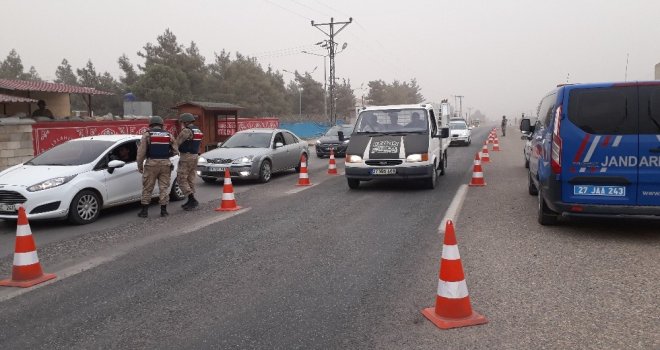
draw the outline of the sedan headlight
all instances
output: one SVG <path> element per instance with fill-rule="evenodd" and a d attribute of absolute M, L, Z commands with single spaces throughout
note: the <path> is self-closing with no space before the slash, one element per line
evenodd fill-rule
<path fill-rule="evenodd" d="M 345 162 L 350 163 L 357 163 L 362 162 L 362 157 L 355 155 L 346 155 Z"/>
<path fill-rule="evenodd" d="M 252 155 L 248 156 L 240 157 L 232 161 L 232 164 L 243 164 L 252 163 L 252 161 L 254 157 L 255 156 Z"/>
<path fill-rule="evenodd" d="M 201 157 L 198 157 L 198 163 L 208 163 L 207 159 L 203 157 L 199 156 Z"/>
<path fill-rule="evenodd" d="M 53 178 L 31 186 L 27 188 L 28 191 L 33 192 L 49 189 L 55 187 L 60 186 L 67 183 L 73 179 L 76 175 L 72 175 L 70 176 Z"/>
<path fill-rule="evenodd" d="M 406 161 L 409 162 L 417 162 L 428 161 L 428 153 L 423 153 L 421 154 L 412 154 L 408 156 L 407 155 Z"/>
<path fill-rule="evenodd" d="M 348 144 L 350 140 L 349 139 L 345 139 L 343 142 L 343 144 Z"/>
<path fill-rule="evenodd" d="M 316 144 L 319 145 L 321 144 L 321 141 L 320 140 L 316 140 Z"/>

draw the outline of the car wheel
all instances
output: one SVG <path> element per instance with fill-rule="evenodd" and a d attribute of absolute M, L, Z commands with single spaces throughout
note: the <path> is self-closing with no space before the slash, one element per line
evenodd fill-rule
<path fill-rule="evenodd" d="M 180 187 L 178 181 L 179 180 L 175 178 L 174 183 L 173 181 L 172 187 L 170 193 L 170 200 L 173 201 L 180 201 L 184 199 L 185 199 L 185 197 L 183 193 L 183 191 Z"/>
<path fill-rule="evenodd" d="M 308 157 L 306 153 L 303 153 L 301 157 L 303 159 L 304 159 L 307 164 L 307 167 L 309 167 L 309 161 Z M 298 166 L 295 167 L 295 171 L 299 173 L 300 171 L 301 166 L 300 165 L 300 160 Z"/>
<path fill-rule="evenodd" d="M 99 195 L 95 192 L 91 190 L 83 190 L 76 194 L 70 204 L 69 209 L 68 219 L 72 224 L 82 225 L 91 223 L 97 220 L 100 214 L 101 206 L 101 201 Z"/>
<path fill-rule="evenodd" d="M 543 198 L 542 192 L 539 188 L 537 198 L 538 196 L 538 213 L 537 218 L 539 223 L 545 226 L 552 225 L 556 225 L 558 221 L 558 215 L 554 212 L 549 209 Z"/>
<path fill-rule="evenodd" d="M 437 167 L 435 163 L 434 162 L 432 176 L 429 178 L 425 179 L 425 184 L 427 189 L 433 189 L 436 187 L 438 174 Z"/>
<path fill-rule="evenodd" d="M 532 173 L 528 171 L 528 193 L 531 195 L 537 195 L 538 193 L 538 191 L 532 180 L 531 174 Z"/>
<path fill-rule="evenodd" d="M 266 160 L 265 160 L 261 163 L 259 173 L 259 181 L 262 183 L 267 183 L 271 178 L 272 174 L 272 170 L 270 161 Z"/>
<path fill-rule="evenodd" d="M 201 177 L 204 182 L 207 183 L 214 183 L 218 180 L 217 179 L 213 177 L 209 177 L 203 176 L 205 177 Z"/>
<path fill-rule="evenodd" d="M 357 189 L 359 186 L 360 182 L 361 181 L 357 179 L 347 178 L 348 187 L 351 189 Z"/>
<path fill-rule="evenodd" d="M 443 154 L 443 159 L 441 163 L 440 171 L 440 175 L 443 176 L 445 175 L 446 169 L 448 165 L 447 153 L 446 150 Z"/>

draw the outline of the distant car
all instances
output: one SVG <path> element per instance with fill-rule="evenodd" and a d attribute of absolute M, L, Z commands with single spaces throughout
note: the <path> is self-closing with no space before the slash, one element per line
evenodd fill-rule
<path fill-rule="evenodd" d="M 449 121 L 450 137 L 450 145 L 456 144 L 471 145 L 471 131 L 464 119 L 452 119 Z"/>
<path fill-rule="evenodd" d="M 233 135 L 219 147 L 202 154 L 199 159 L 197 173 L 205 182 L 214 182 L 219 179 L 223 179 L 225 169 L 229 169 L 231 178 L 248 179 L 255 179 L 265 183 L 269 181 L 273 173 L 295 168 L 296 171 L 300 171 L 300 161 L 302 156 L 307 160 L 309 155 L 308 144 L 290 131 L 279 129 L 262 128 L 240 131 Z"/>
<path fill-rule="evenodd" d="M 317 156 L 321 158 L 330 156 L 330 149 L 334 149 L 334 155 L 340 157 L 344 157 L 349 140 L 355 126 L 351 124 L 345 124 L 343 125 L 338 125 L 331 128 L 317 141 L 315 147 Z M 340 142 L 338 134 L 339 131 L 342 131 L 344 135 L 344 140 Z"/>
<path fill-rule="evenodd" d="M 522 132 L 522 137 L 520 138 L 526 141 L 524 145 L 523 150 L 525 168 L 529 168 L 529 162 L 531 151 L 532 144 L 531 139 L 532 132 Z M 537 117 L 530 117 L 531 125 L 535 125 L 537 120 Z"/>
<path fill-rule="evenodd" d="M 141 135 L 102 135 L 71 140 L 54 147 L 23 164 L 17 165 L 0 172 L 0 219 L 17 219 L 18 206 L 23 205 L 29 219 L 47 219 L 68 218 L 73 224 L 88 224 L 94 222 L 99 217 L 101 209 L 122 204 L 139 201 L 142 193 L 142 175 L 137 171 L 136 155 Z M 182 200 L 184 197 L 176 179 L 176 167 L 178 163 L 178 156 L 171 158 L 174 167 L 169 191 L 171 200 Z M 128 148 L 128 157 L 119 161 L 119 149 L 123 146 Z M 158 196 L 158 185 L 154 191 L 154 196 Z"/>

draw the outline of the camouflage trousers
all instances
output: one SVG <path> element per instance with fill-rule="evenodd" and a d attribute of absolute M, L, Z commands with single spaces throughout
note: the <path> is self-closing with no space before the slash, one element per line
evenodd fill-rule
<path fill-rule="evenodd" d="M 167 205 L 169 202 L 169 189 L 171 177 L 171 164 L 168 159 L 166 163 L 161 160 L 147 160 L 144 166 L 144 170 L 142 176 L 142 186 L 143 186 L 141 202 L 144 205 L 148 205 L 151 200 L 153 191 L 156 181 L 158 181 L 159 189 L 159 205 Z"/>
<path fill-rule="evenodd" d="M 178 164 L 177 177 L 178 184 L 182 191 L 185 196 L 195 193 L 195 181 L 197 168 L 198 158 L 198 154 L 190 154 L 182 153 Z"/>

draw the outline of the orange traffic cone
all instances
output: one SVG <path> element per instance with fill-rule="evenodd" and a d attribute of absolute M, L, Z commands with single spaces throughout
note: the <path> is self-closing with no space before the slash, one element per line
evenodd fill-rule
<path fill-rule="evenodd" d="M 329 161 L 329 165 L 328 172 L 326 173 L 333 175 L 338 175 L 338 173 L 336 167 L 336 163 L 333 149 L 331 148 L 330 156 Z"/>
<path fill-rule="evenodd" d="M 15 249 L 11 279 L 1 280 L 0 286 L 17 287 L 25 288 L 56 278 L 56 274 L 47 274 L 43 273 L 38 257 L 35 244 L 24 208 L 19 206 L 18 215 Z"/>
<path fill-rule="evenodd" d="M 478 151 L 475 155 L 474 163 L 473 168 L 473 173 L 471 181 L 468 186 L 486 186 L 486 183 L 484 178 L 483 171 L 481 165 L 481 161 L 479 157 L 479 153 Z"/>
<path fill-rule="evenodd" d="M 494 138 L 494 140 L 493 149 L 491 150 L 496 151 L 500 151 L 499 142 L 499 140 L 496 135 Z"/>
<path fill-rule="evenodd" d="M 477 313 L 472 310 L 469 296 L 456 239 L 452 220 L 447 220 L 439 274 L 439 280 L 435 307 L 427 308 L 422 310 L 422 314 L 437 326 L 442 329 L 454 328 L 484 324 L 488 322 L 484 316 Z"/>
<path fill-rule="evenodd" d="M 483 163 L 487 163 L 490 161 L 489 158 L 489 153 L 487 144 L 484 144 L 482 148 L 481 158 L 481 162 Z"/>
<path fill-rule="evenodd" d="M 311 184 L 308 174 L 307 169 L 307 164 L 306 159 L 304 155 L 301 155 L 300 163 L 300 167 L 299 180 L 296 186 L 310 186 Z"/>
<path fill-rule="evenodd" d="M 230 173 L 226 168 L 224 176 L 224 182 L 223 191 L 221 199 L 221 205 L 214 211 L 235 211 L 240 209 L 243 207 L 238 206 L 235 199 L 233 187 L 231 180 Z"/>

